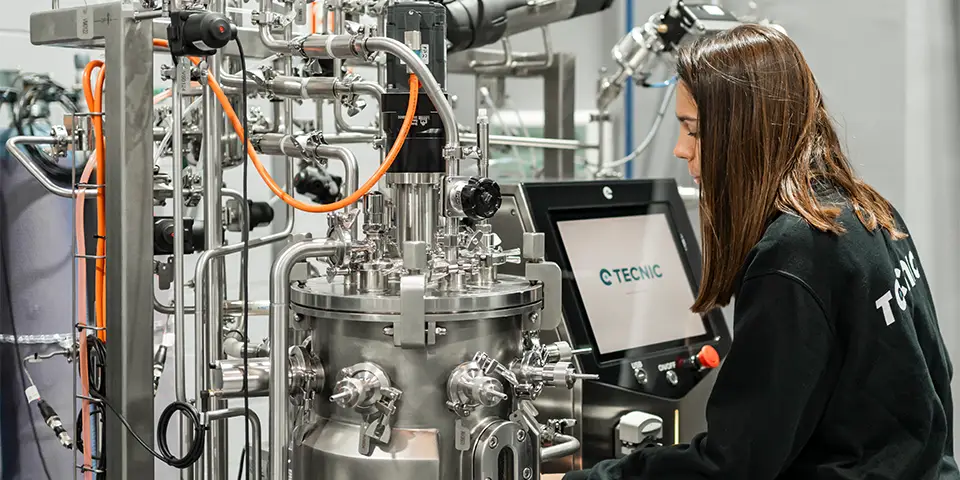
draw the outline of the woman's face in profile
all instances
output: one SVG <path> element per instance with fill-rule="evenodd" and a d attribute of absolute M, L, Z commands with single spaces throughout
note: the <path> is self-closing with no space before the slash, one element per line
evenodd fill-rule
<path fill-rule="evenodd" d="M 685 83 L 681 81 L 678 85 L 676 99 L 676 116 L 680 123 L 679 138 L 674 150 L 674 155 L 678 158 L 686 161 L 689 172 L 696 184 L 700 185 L 700 144 L 699 133 L 698 110 L 691 93 Z"/>

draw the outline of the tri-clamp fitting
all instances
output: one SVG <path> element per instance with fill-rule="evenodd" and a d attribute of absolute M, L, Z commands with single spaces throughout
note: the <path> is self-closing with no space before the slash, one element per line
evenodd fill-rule
<path fill-rule="evenodd" d="M 475 409 L 479 407 L 492 407 L 509 398 L 504 392 L 502 383 L 497 379 L 491 376 L 475 361 L 468 361 L 456 367 L 450 375 L 447 384 L 448 401 L 447 405 L 453 412 L 462 417 L 468 416 Z"/>
<path fill-rule="evenodd" d="M 389 443 L 391 436 L 390 420 L 396 412 L 396 405 L 402 394 L 401 390 L 391 387 L 389 378 L 379 365 L 363 362 L 342 369 L 338 374 L 334 392 L 329 400 L 342 408 L 352 409 L 363 416 L 358 452 L 366 457 L 373 453 L 373 443 L 384 445 Z"/>

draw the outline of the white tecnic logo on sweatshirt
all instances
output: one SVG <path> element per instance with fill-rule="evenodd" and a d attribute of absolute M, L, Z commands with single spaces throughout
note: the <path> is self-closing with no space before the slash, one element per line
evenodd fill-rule
<path fill-rule="evenodd" d="M 911 251 L 908 255 L 899 261 L 900 267 L 894 269 L 895 277 L 893 290 L 885 292 L 882 296 L 877 299 L 875 304 L 877 309 L 882 311 L 885 321 L 888 326 L 895 322 L 891 303 L 894 298 L 900 310 L 905 311 L 907 307 L 907 295 L 922 277 L 916 262 L 915 254 Z M 903 282 L 901 286 L 901 277 L 905 277 Z"/>

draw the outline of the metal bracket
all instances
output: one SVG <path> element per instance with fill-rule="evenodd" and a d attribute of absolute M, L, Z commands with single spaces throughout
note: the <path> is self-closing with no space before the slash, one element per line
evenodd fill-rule
<path fill-rule="evenodd" d="M 556 263 L 546 262 L 532 263 L 528 262 L 525 266 L 525 275 L 529 280 L 541 282 L 543 286 L 543 310 L 533 327 L 540 330 L 554 330 L 560 325 L 562 313 L 562 271 Z"/>
<path fill-rule="evenodd" d="M 426 275 L 407 275 L 400 278 L 400 288 L 401 310 L 400 320 L 394 324 L 394 345 L 403 348 L 420 348 L 428 344 L 426 332 L 426 308 L 425 299 Z M 429 344 L 435 343 L 435 335 L 434 342 L 429 342 Z"/>

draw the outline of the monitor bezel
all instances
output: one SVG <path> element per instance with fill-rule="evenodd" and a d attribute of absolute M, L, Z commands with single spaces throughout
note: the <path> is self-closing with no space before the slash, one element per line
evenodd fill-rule
<path fill-rule="evenodd" d="M 579 346 L 588 345 L 593 348 L 593 354 L 580 357 L 588 371 L 621 364 L 625 360 L 648 357 L 652 354 L 675 350 L 688 350 L 692 347 L 713 343 L 730 335 L 720 310 L 714 310 L 702 316 L 706 333 L 701 335 L 609 353 L 600 355 L 598 346 L 557 225 L 558 221 L 595 218 L 623 217 L 654 213 L 665 213 L 670 228 L 694 297 L 699 289 L 701 278 L 700 266 L 702 259 L 698 243 L 675 181 L 671 179 L 639 180 L 541 183 L 525 185 L 525 193 L 537 231 L 544 233 L 547 258 L 557 262 L 564 274 L 562 285 L 563 311 L 572 340 Z"/>

